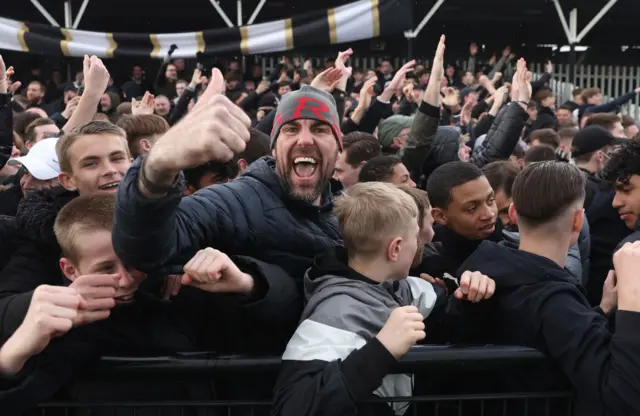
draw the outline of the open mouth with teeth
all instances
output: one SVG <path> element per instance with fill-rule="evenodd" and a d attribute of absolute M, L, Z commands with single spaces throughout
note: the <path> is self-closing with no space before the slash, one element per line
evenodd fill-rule
<path fill-rule="evenodd" d="M 496 223 L 491 223 L 487 225 L 480 228 L 480 231 L 490 234 L 494 232 Z"/>
<path fill-rule="evenodd" d="M 98 188 L 101 190 L 112 191 L 117 190 L 118 186 L 119 186 L 119 182 L 113 182 L 115 183 L 111 183 L 103 185 Z"/>
<path fill-rule="evenodd" d="M 293 169 L 295 173 L 298 178 L 304 180 L 308 180 L 312 178 L 316 172 L 318 166 L 318 162 L 316 158 L 312 157 L 304 156 L 306 157 L 298 157 L 294 158 Z"/>

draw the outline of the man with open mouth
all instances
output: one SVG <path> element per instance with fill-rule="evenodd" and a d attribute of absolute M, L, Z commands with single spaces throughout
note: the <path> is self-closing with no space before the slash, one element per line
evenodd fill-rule
<path fill-rule="evenodd" d="M 314 257 L 341 244 L 342 238 L 336 219 L 331 210 L 334 198 L 342 189 L 339 183 L 332 180 L 333 170 L 342 142 L 338 124 L 340 120 L 335 100 L 328 90 L 305 86 L 284 96 L 277 107 L 270 139 L 273 156 L 266 156 L 253 162 L 240 176 L 232 181 L 203 188 L 191 195 L 183 197 L 184 183 L 180 171 L 201 165 L 208 160 L 227 161 L 243 150 L 249 137 L 250 119 L 220 92 L 224 90 L 224 81 L 218 70 L 213 70 L 211 83 L 192 111 L 184 119 L 156 141 L 147 157 L 135 161 L 119 187 L 113 235 L 113 243 L 117 255 L 127 266 L 147 273 L 168 272 L 182 266 L 202 247 L 210 247 L 230 255 L 247 255 L 283 268 L 282 282 L 294 286 L 293 296 L 284 308 L 273 311 L 282 317 L 256 330 L 256 336 L 270 341 L 263 352 L 281 352 L 295 329 L 302 306 L 302 278 Z"/>

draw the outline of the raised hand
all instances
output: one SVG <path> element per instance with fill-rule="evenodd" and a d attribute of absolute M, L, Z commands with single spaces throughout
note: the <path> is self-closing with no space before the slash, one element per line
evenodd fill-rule
<path fill-rule="evenodd" d="M 199 166 L 211 160 L 226 162 L 232 159 L 234 155 L 243 151 L 250 137 L 249 130 L 251 122 L 247 115 L 224 95 L 226 88 L 222 73 L 215 67 L 212 71 L 211 80 L 207 88 L 191 111 L 177 124 L 161 137 L 157 141 L 148 156 L 144 174 L 151 183 L 170 185 L 181 170 Z"/>
<path fill-rule="evenodd" d="M 111 309 L 115 306 L 115 297 L 119 279 L 119 275 L 93 274 L 95 275 L 83 275 L 75 279 L 69 287 L 73 289 L 84 299 L 85 303 L 73 320 L 74 327 L 105 319 L 109 317 Z"/>
<path fill-rule="evenodd" d="M 348 59 L 352 56 L 353 52 L 351 48 L 347 49 L 349 50 L 339 52 L 337 57 L 335 61 L 335 67 L 341 70 L 341 77 L 340 81 L 336 86 L 339 90 L 344 91 L 346 88 L 347 83 L 352 74 L 352 67 L 346 67 L 346 63 Z"/>
<path fill-rule="evenodd" d="M 426 334 L 425 331 L 424 318 L 419 312 L 417 307 L 413 306 L 405 306 L 394 309 L 388 319 L 381 331 L 376 336 L 378 339 L 397 360 L 405 355 L 417 342 L 425 338 Z"/>
<path fill-rule="evenodd" d="M 110 75 L 103 63 L 98 57 L 94 56 L 89 57 L 85 54 L 83 62 L 83 68 L 85 93 L 89 92 L 102 95 L 106 91 L 109 81 Z"/>
<path fill-rule="evenodd" d="M 193 286 L 205 291 L 227 293 L 249 293 L 253 290 L 254 284 L 253 278 L 249 275 L 240 271 L 239 269 L 227 255 L 219 251 L 212 248 L 206 248 L 197 252 L 195 256 L 184 266 L 184 274 L 182 277 L 182 284 Z"/>
<path fill-rule="evenodd" d="M 374 76 L 365 81 L 362 86 L 359 95 L 358 106 L 368 108 L 371 104 L 373 97 L 375 94 L 374 90 L 374 86 L 377 81 L 377 77 Z"/>
<path fill-rule="evenodd" d="M 270 86 L 268 81 L 266 80 L 262 80 L 258 85 L 256 88 L 256 93 L 259 95 L 261 95 L 268 91 Z"/>
<path fill-rule="evenodd" d="M 76 109 L 81 98 L 80 96 L 77 96 L 72 98 L 68 101 L 64 110 L 61 114 L 66 120 L 70 119 Z"/>
<path fill-rule="evenodd" d="M 445 43 L 446 39 L 445 35 L 441 35 L 436 51 L 434 58 L 431 74 L 431 78 L 440 83 L 444 75 L 444 55 L 446 47 Z"/>
<path fill-rule="evenodd" d="M 0 94 L 7 94 L 9 87 L 9 83 L 11 78 L 14 74 L 14 69 L 11 65 L 9 68 L 6 68 L 6 65 L 1 55 L 0 56 Z M 21 82 L 17 81 L 11 84 L 11 92 L 14 93 L 20 88 Z"/>
<path fill-rule="evenodd" d="M 311 86 L 318 89 L 324 90 L 330 93 L 337 86 L 340 81 L 342 77 L 342 70 L 339 68 L 333 67 L 325 70 L 316 76 L 313 80 L 310 85 Z"/>
<path fill-rule="evenodd" d="M 406 76 L 408 73 L 413 71 L 416 63 L 415 60 L 411 60 L 402 66 L 396 73 L 393 78 L 389 83 L 387 87 L 381 95 L 380 98 L 383 101 L 389 101 L 394 94 L 403 87 L 406 80 Z"/>
<path fill-rule="evenodd" d="M 191 81 L 189 85 L 190 87 L 194 88 L 201 84 L 202 82 L 202 73 L 200 69 L 196 68 L 193 73 Z"/>
<path fill-rule="evenodd" d="M 141 101 L 138 101 L 134 98 L 132 98 L 132 115 L 147 115 L 154 114 L 155 102 L 155 97 L 148 91 L 146 91 Z"/>
<path fill-rule="evenodd" d="M 513 77 L 511 91 L 511 97 L 512 101 L 516 101 L 524 105 L 530 101 L 532 94 L 532 87 L 530 83 L 531 77 L 531 73 L 527 69 L 526 62 L 522 57 L 517 63 L 517 70 Z"/>

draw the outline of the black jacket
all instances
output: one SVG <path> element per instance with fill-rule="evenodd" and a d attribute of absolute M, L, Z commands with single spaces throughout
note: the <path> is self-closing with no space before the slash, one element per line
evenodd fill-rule
<path fill-rule="evenodd" d="M 467 259 L 478 247 L 485 240 L 470 240 L 454 232 L 448 227 L 437 224 L 434 227 L 435 234 L 434 241 L 426 245 L 424 250 L 422 263 L 411 270 L 410 274 L 416 276 L 422 273 L 426 273 L 434 277 L 442 278 L 445 273 L 455 276 L 458 270 Z M 496 224 L 496 228 L 493 234 L 486 239 L 489 241 L 499 242 L 503 240 L 503 227 L 499 219 Z"/>
<path fill-rule="evenodd" d="M 491 338 L 484 341 L 523 345 L 538 349 L 555 361 L 572 383 L 578 398 L 577 415 L 635 415 L 640 407 L 640 357 L 637 353 L 640 343 L 637 329 L 640 324 L 640 313 L 619 310 L 616 315 L 616 332 L 613 332 L 606 317 L 600 312 L 591 308 L 581 289 L 566 271 L 549 259 L 489 242 L 483 242 L 460 270 L 476 269 L 496 280 L 496 292 L 491 303 L 492 311 L 487 313 L 486 336 Z"/>
<path fill-rule="evenodd" d="M 532 124 L 532 131 L 549 128 L 554 129 L 557 123 L 557 118 L 554 112 L 551 108 L 545 107 L 539 107 L 536 119 Z"/>
<path fill-rule="evenodd" d="M 151 272 L 169 265 L 182 267 L 200 248 L 213 247 L 229 255 L 247 255 L 279 266 L 299 282 L 315 256 L 343 243 L 337 220 L 332 213 L 334 193 L 340 190 L 335 182 L 325 189 L 322 206 L 318 207 L 292 199 L 289 195 L 287 185 L 275 173 L 275 160 L 269 156 L 256 161 L 238 178 L 228 183 L 207 187 L 190 196 L 182 197 L 183 180 L 164 198 L 149 200 L 140 193 L 137 183 L 141 160 L 137 160 L 129 170 L 119 188 L 113 235 L 114 247 L 119 258 L 127 265 L 145 272 Z"/>
<path fill-rule="evenodd" d="M 617 210 L 612 207 L 615 191 L 597 176 L 583 169 L 587 179 L 586 185 L 585 212 L 590 228 L 591 244 L 589 276 L 586 286 L 587 297 L 592 306 L 599 305 L 602 297 L 602 287 L 609 271 L 613 268 L 612 257 L 618 243 L 628 236 L 631 232 L 620 218 Z"/>

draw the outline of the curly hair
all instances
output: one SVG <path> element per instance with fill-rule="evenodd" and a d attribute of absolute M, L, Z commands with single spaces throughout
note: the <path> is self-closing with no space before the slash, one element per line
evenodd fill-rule
<path fill-rule="evenodd" d="M 640 175 L 640 141 L 634 139 L 629 141 L 628 145 L 624 146 L 613 154 L 603 170 L 602 177 L 609 182 L 614 182 L 618 181 L 624 183 L 628 183 L 629 179 L 632 175 Z"/>

